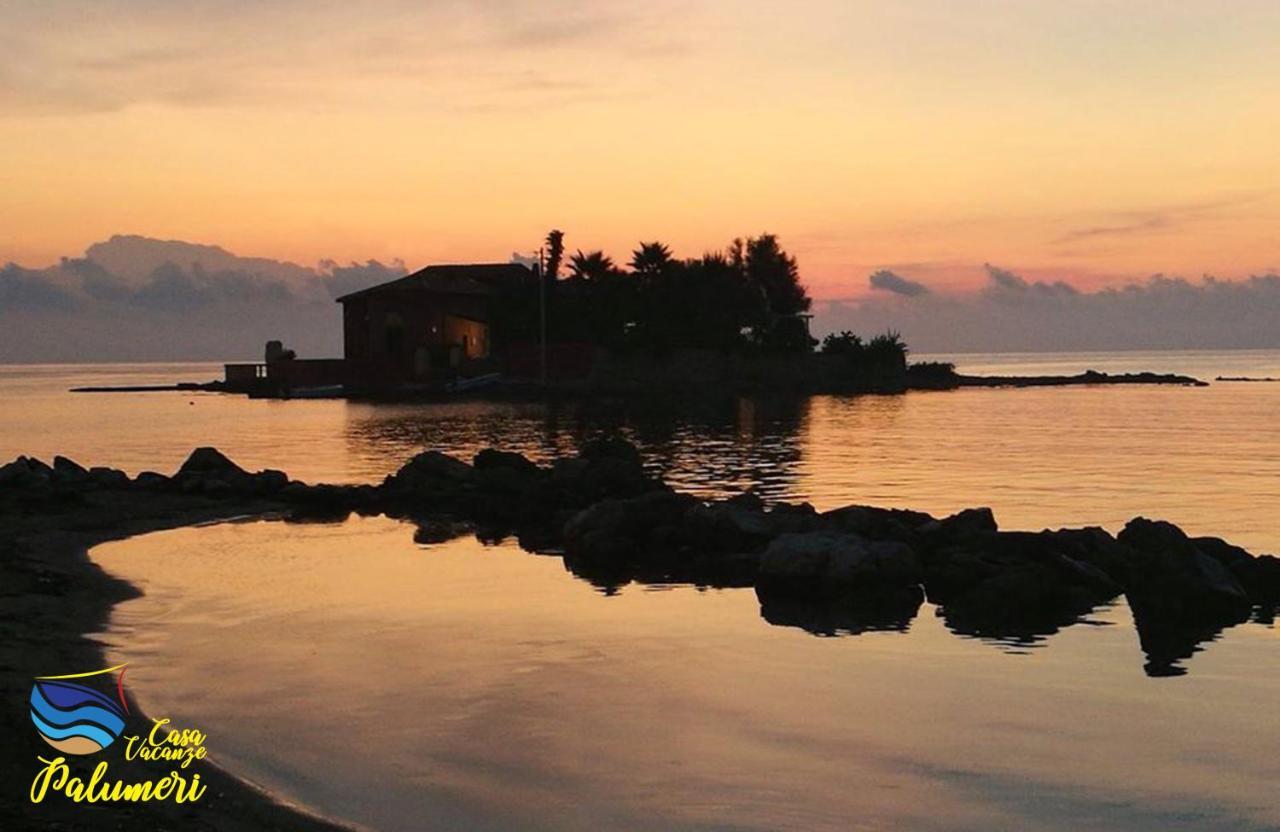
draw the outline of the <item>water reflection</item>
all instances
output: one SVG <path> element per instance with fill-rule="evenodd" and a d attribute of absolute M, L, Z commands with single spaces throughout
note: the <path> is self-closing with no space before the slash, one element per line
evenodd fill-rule
<path fill-rule="evenodd" d="M 1262 718 L 1277 684 L 1273 635 L 1259 628 L 1238 631 L 1198 658 L 1191 679 L 1155 687 L 1144 677 L 1124 604 L 1100 609 L 1085 620 L 1119 626 L 1063 627 L 1035 657 L 1009 657 L 973 638 L 956 638 L 927 602 L 866 614 L 855 604 L 782 605 L 744 590 L 700 590 L 642 574 L 604 598 L 551 558 L 526 555 L 509 543 L 485 548 L 466 536 L 421 548 L 409 540 L 414 527 L 383 518 L 355 518 L 342 525 L 237 524 L 160 533 L 97 547 L 92 558 L 108 571 L 145 584 L 146 595 L 119 606 L 105 640 L 113 657 L 136 666 L 135 688 L 145 709 L 203 726 L 217 739 L 219 762 L 288 798 L 387 832 L 432 829 L 848 829 L 851 817 L 869 829 L 1078 829 L 1084 811 L 1095 828 L 1263 828 L 1280 820 L 1274 807 L 1276 725 Z M 451 526 L 442 521 L 422 532 L 429 539 L 449 538 Z M 1135 806 L 1157 820 L 1134 825 Z M 208 686 L 209 667 L 218 667 L 218 686 Z"/>
<path fill-rule="evenodd" d="M 753 489 L 766 498 L 784 498 L 797 492 L 813 400 L 794 398 L 714 398 L 689 401 L 626 402 L 611 400 L 576 403 L 499 403 L 391 405 L 353 405 L 348 408 L 344 434 L 350 454 L 369 463 L 389 459 L 404 461 L 423 448 L 443 448 L 465 460 L 486 447 L 514 450 L 539 463 L 571 455 L 586 441 L 597 436 L 622 434 L 641 448 L 646 467 L 680 490 L 710 499 Z"/>
<path fill-rule="evenodd" d="M 1094 616 L 1112 609 L 1114 604 L 1082 601 L 1069 594 L 1052 603 L 1014 604 L 1001 594 L 967 595 L 962 602 L 927 597 L 922 586 L 889 591 L 817 593 L 804 596 L 755 587 L 760 617 L 772 626 L 797 628 L 819 637 L 855 636 L 872 632 L 907 632 L 927 601 L 934 605 L 935 614 L 953 635 L 993 646 L 1010 655 L 1026 655 L 1047 645 L 1050 639 L 1070 627 L 1112 627 L 1114 623 Z M 473 536 L 487 546 L 499 546 L 512 537 L 528 553 L 563 556 L 565 570 L 607 596 L 615 596 L 631 584 L 660 589 L 684 585 L 706 590 L 754 587 L 756 561 L 745 554 L 738 563 L 721 555 L 704 559 L 686 552 L 631 561 L 581 560 L 544 545 L 538 530 L 481 529 L 450 517 L 415 517 L 413 541 L 426 550 Z M 1134 608 L 1133 620 L 1145 658 L 1143 670 L 1150 677 L 1180 676 L 1188 672 L 1184 663 L 1234 624 L 1193 624 Z M 1251 620 L 1269 627 L 1274 622 L 1274 609 L 1258 607 Z"/>

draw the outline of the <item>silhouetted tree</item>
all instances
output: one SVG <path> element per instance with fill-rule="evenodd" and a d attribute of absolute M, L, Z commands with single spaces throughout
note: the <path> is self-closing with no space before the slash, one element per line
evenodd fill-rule
<path fill-rule="evenodd" d="M 666 245 L 656 241 L 647 243 L 641 242 L 639 248 L 633 251 L 629 266 L 637 276 L 652 278 L 669 272 L 675 263 L 670 250 Z"/>
<path fill-rule="evenodd" d="M 564 232 L 558 229 L 553 229 L 548 234 L 545 241 L 546 249 L 546 279 L 553 282 L 557 279 L 564 252 Z"/>
<path fill-rule="evenodd" d="M 570 266 L 572 277 L 584 280 L 601 280 L 607 277 L 618 273 L 612 259 L 599 250 L 584 254 L 580 249 L 570 258 Z"/>
<path fill-rule="evenodd" d="M 863 340 L 857 335 L 847 330 L 838 334 L 834 333 L 829 334 L 822 340 L 822 352 L 827 354 L 846 355 L 856 355 L 862 352 L 864 348 Z"/>
<path fill-rule="evenodd" d="M 797 260 L 781 248 L 776 235 L 763 234 L 758 238 L 735 239 L 729 248 L 729 259 L 748 279 L 762 288 L 767 298 L 769 311 L 773 315 L 796 315 L 807 311 L 812 303 L 800 280 Z"/>

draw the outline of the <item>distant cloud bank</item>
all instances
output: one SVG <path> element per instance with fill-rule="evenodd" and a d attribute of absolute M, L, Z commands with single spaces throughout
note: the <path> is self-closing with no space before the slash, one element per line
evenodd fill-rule
<path fill-rule="evenodd" d="M 257 358 L 266 340 L 278 338 L 309 356 L 341 355 L 341 321 L 335 297 L 406 274 L 403 262 L 344 264 L 323 260 L 314 268 L 270 259 L 239 257 L 218 247 L 134 236 L 118 236 L 90 246 L 82 258 L 65 258 L 56 266 L 34 270 L 11 263 L 0 269 L 0 362 L 131 360 L 211 360 Z"/>
<path fill-rule="evenodd" d="M 978 292 L 948 296 L 932 292 L 927 285 L 888 271 L 877 271 L 867 279 L 873 294 L 864 301 L 830 302 L 819 307 L 815 328 L 821 333 L 846 329 L 871 334 L 888 329 L 900 331 L 915 352 L 1280 348 L 1280 276 L 1268 274 L 1230 282 L 1207 277 L 1195 281 L 1159 275 L 1123 287 L 1084 292 L 1067 283 L 1028 280 L 1010 270 L 986 264 L 987 283 Z"/>
<path fill-rule="evenodd" d="M 241 360 L 258 358 L 267 339 L 282 339 L 304 357 L 341 355 L 341 315 L 335 297 L 406 274 L 404 262 L 320 263 L 313 267 L 263 258 L 240 257 L 219 247 L 133 236 L 115 236 L 49 268 L 33 269 L 10 263 L 0 269 L 0 363 L 171 360 Z M 1084 292 L 1063 281 L 1028 280 L 1013 271 L 987 263 L 985 286 L 966 294 L 947 294 L 899 271 L 879 270 L 866 279 L 871 294 L 858 301 L 816 303 L 816 334 L 847 329 L 867 335 L 891 329 L 900 331 L 915 352 L 1242 348 L 1280 348 L 1280 276 L 1269 274 L 1236 281 L 1157 276 L 1123 287 Z"/>

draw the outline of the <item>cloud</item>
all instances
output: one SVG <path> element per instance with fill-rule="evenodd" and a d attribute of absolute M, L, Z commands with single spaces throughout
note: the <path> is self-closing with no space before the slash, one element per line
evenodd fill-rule
<path fill-rule="evenodd" d="M 869 284 L 872 289 L 884 291 L 908 297 L 916 297 L 930 293 L 929 288 L 923 283 L 905 278 L 889 270 L 881 270 L 869 275 Z"/>
<path fill-rule="evenodd" d="M 341 350 L 341 326 L 335 297 L 405 275 L 402 261 L 340 264 L 326 259 L 315 268 L 264 258 L 239 257 L 219 247 L 130 236 L 117 236 L 89 247 L 83 258 L 64 258 L 57 266 L 32 270 L 12 263 L 0 270 L 0 353 L 14 360 L 203 359 L 253 355 L 267 338 L 283 338 L 305 355 L 336 355 Z"/>
<path fill-rule="evenodd" d="M 991 286 L 995 289 L 1018 292 L 1025 291 L 1028 287 L 1028 283 L 1021 277 L 1009 271 L 994 266 L 986 263 L 984 267 L 987 273 Z"/>
<path fill-rule="evenodd" d="M 1041 296 L 1072 296 L 1080 293 L 1075 287 L 1061 280 L 1050 282 L 1038 281 L 1030 282 L 1019 275 L 988 263 L 983 265 L 989 281 L 984 290 L 989 296 L 1007 298 L 1018 298 L 1026 295 Z"/>
<path fill-rule="evenodd" d="M 1064 245 L 1179 231 L 1191 223 L 1231 218 L 1235 209 L 1255 203 L 1271 195 L 1272 191 L 1263 190 L 1229 195 L 1199 202 L 1171 204 L 1142 210 L 1110 212 L 1102 215 L 1102 222 L 1070 229 L 1051 242 Z"/>
<path fill-rule="evenodd" d="M 988 283 L 978 291 L 951 295 L 933 293 L 913 298 L 910 303 L 875 295 L 861 301 L 830 302 L 816 309 L 815 332 L 848 330 L 865 333 L 898 329 L 917 352 L 1273 348 L 1280 347 L 1280 276 L 1267 274 L 1231 281 L 1207 277 L 1196 281 L 1161 275 L 1125 285 L 1096 291 L 1081 291 L 1063 281 L 1029 280 L 1009 270 L 988 264 L 985 268 Z"/>
<path fill-rule="evenodd" d="M 396 107 L 458 107 L 457 102 L 494 98 L 517 107 L 529 107 L 531 98 L 546 106 L 557 106 L 568 91 L 609 93 L 613 73 L 647 54 L 675 54 L 683 45 L 690 27 L 671 29 L 669 14 L 673 1 L 616 3 L 605 12 L 595 1 L 571 0 L 552 9 L 531 0 L 482 0 L 466 3 L 421 3 L 408 0 L 376 0 L 361 5 L 287 2 L 264 4 L 209 0 L 197 3 L 156 3 L 149 0 L 127 0 L 84 7 L 80 4 L 30 3 L 6 11 L 6 48 L 0 51 L 0 115 L 103 113 L 141 105 L 330 108 L 386 104 Z M 555 74 L 544 74 L 546 51 L 559 50 Z M 470 105 L 498 109 L 498 100 Z"/>
<path fill-rule="evenodd" d="M 0 269 L 0 313 L 7 310 L 21 310 L 70 309 L 76 304 L 71 293 L 47 278 L 41 271 L 30 270 L 11 263 Z"/>
<path fill-rule="evenodd" d="M 330 296 L 335 298 L 403 276 L 408 272 L 403 261 L 395 260 L 388 264 L 384 264 L 376 260 L 369 260 L 364 263 L 351 263 L 344 266 L 330 260 L 320 262 L 320 276 Z"/>

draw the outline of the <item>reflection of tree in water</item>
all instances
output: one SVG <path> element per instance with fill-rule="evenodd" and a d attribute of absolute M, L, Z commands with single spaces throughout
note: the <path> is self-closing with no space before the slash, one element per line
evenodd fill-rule
<path fill-rule="evenodd" d="M 809 399 L 771 400 L 736 398 L 689 402 L 580 402 L 570 403 L 480 402 L 436 404 L 349 404 L 345 435 L 350 453 L 361 461 L 360 468 L 376 477 L 396 470 L 411 456 L 425 449 L 439 450 L 467 460 L 488 446 L 516 451 L 539 463 L 574 454 L 584 441 L 603 434 L 622 433 L 639 447 L 647 465 L 679 490 L 705 497 L 717 497 L 754 488 L 766 497 L 794 497 L 804 437 L 809 428 Z"/>

